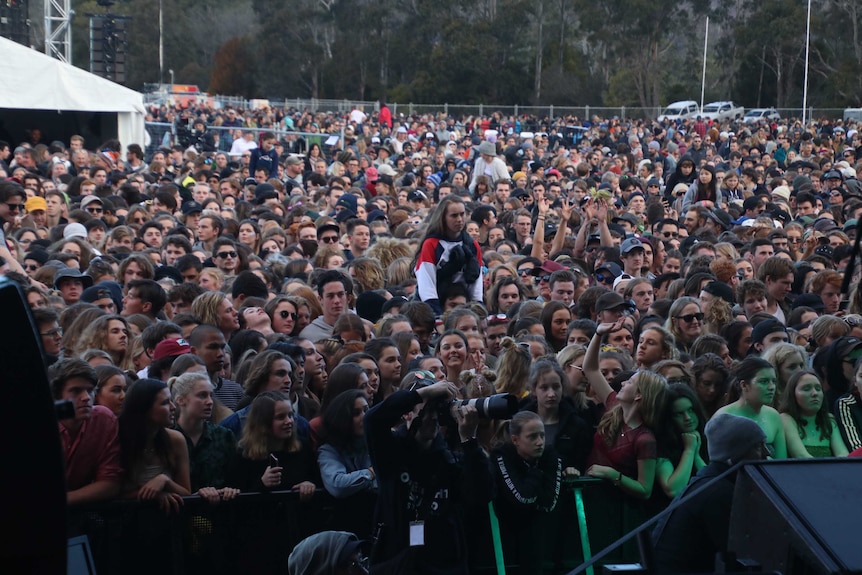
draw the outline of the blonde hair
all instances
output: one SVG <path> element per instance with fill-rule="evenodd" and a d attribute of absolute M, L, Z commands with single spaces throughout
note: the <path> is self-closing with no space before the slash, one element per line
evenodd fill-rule
<path fill-rule="evenodd" d="M 212 383 L 206 373 L 198 372 L 188 372 L 178 376 L 169 378 L 167 383 L 171 393 L 172 397 L 175 402 L 180 397 L 187 395 L 198 381 L 203 381 L 212 386 Z"/>
<path fill-rule="evenodd" d="M 517 344 L 512 337 L 504 337 L 501 343 L 502 352 L 498 362 L 496 387 L 497 393 L 509 393 L 521 398 L 527 394 L 527 385 L 532 358 L 530 350 Z"/>
<path fill-rule="evenodd" d="M 662 375 L 649 371 L 640 371 L 632 378 L 637 377 L 638 392 L 641 397 L 639 404 L 638 411 L 644 426 L 650 429 L 655 429 L 655 425 L 664 407 L 667 390 L 667 381 Z M 612 447 L 616 442 L 624 424 L 622 404 L 617 403 L 602 417 L 597 430 L 608 447 Z"/>

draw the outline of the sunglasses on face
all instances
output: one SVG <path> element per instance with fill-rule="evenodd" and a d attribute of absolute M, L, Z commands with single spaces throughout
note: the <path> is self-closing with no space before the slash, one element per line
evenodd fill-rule
<path fill-rule="evenodd" d="M 326 236 L 321 238 L 321 241 L 325 243 L 336 243 L 339 239 L 335 236 Z"/>
<path fill-rule="evenodd" d="M 693 320 L 701 321 L 705 318 L 704 313 L 698 311 L 698 313 L 682 315 L 676 318 L 688 323 L 695 321 Z"/>
<path fill-rule="evenodd" d="M 678 238 L 679 236 L 678 232 L 662 232 L 662 235 L 666 238 Z"/>
<path fill-rule="evenodd" d="M 87 211 L 90 213 L 94 214 L 99 213 L 103 213 L 103 208 L 89 207 L 88 206 Z"/>
<path fill-rule="evenodd" d="M 596 275 L 596 279 L 598 283 L 611 283 L 614 281 L 615 277 L 611 274 L 610 276 L 599 273 L 597 274 Z"/>
<path fill-rule="evenodd" d="M 290 312 L 286 310 L 283 310 L 279 312 L 279 316 L 283 319 L 287 319 L 289 317 L 294 320 L 298 319 L 297 318 L 297 313 L 293 312 Z"/>
<path fill-rule="evenodd" d="M 228 251 L 224 252 L 219 252 L 216 256 L 216 257 L 224 259 L 229 258 L 236 258 L 238 254 L 237 253 L 236 251 Z"/>
<path fill-rule="evenodd" d="M 10 203 L 6 203 L 6 204 L 10 210 L 11 211 L 23 211 L 25 208 L 25 204 L 21 203 L 22 204 Z"/>

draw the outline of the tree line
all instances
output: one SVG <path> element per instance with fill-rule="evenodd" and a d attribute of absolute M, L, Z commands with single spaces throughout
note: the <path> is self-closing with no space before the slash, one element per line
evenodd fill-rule
<path fill-rule="evenodd" d="M 675 4 L 646 0 L 268 0 L 163 0 L 164 77 L 159 78 L 159 2 L 148 0 L 119 0 L 110 11 L 132 18 L 128 31 L 127 86 L 140 90 L 145 84 L 171 81 L 166 70 L 173 69 L 176 83 L 196 84 L 211 93 L 264 98 L 306 97 L 427 103 L 537 104 L 654 107 L 679 99 L 699 99 L 706 17 L 709 17 L 706 99 L 732 99 L 745 106 L 802 107 L 807 0 L 689 0 Z M 842 107 L 862 105 L 862 4 L 855 0 L 818 0 L 812 13 L 809 106 Z M 87 14 L 105 13 L 95 0 L 74 1 L 73 41 L 74 63 L 88 68 L 89 35 Z"/>

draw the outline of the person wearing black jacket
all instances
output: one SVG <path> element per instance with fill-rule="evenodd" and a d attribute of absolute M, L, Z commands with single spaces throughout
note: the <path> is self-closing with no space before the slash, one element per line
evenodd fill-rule
<path fill-rule="evenodd" d="M 683 498 L 687 499 L 656 525 L 652 538 L 655 543 L 654 573 L 701 573 L 714 571 L 716 555 L 727 551 L 730 520 L 736 477 L 735 473 L 717 481 L 712 481 L 740 461 L 764 459 L 767 453 L 765 434 L 757 423 L 750 419 L 729 414 L 717 414 L 708 422 L 705 429 L 710 463 L 701 469 L 674 501 Z"/>
<path fill-rule="evenodd" d="M 509 423 L 510 441 L 494 452 L 492 464 L 499 493 L 495 501 L 495 508 L 500 520 L 503 548 L 508 552 L 507 563 L 516 562 L 519 566 L 519 573 L 526 575 L 541 575 L 549 546 L 548 541 L 554 533 L 556 525 L 551 516 L 559 499 L 562 475 L 562 463 L 554 450 L 545 446 L 545 428 L 539 416 L 531 411 L 523 411 L 516 414 Z"/>
<path fill-rule="evenodd" d="M 681 183 L 689 185 L 696 180 L 697 174 L 695 168 L 695 164 L 691 156 L 687 154 L 682 157 L 677 165 L 675 172 L 669 176 L 665 189 L 665 198 L 672 203 L 676 199 L 673 195 L 673 190 L 676 185 Z"/>
<path fill-rule="evenodd" d="M 477 513 L 493 496 L 493 483 L 487 458 L 476 440 L 477 414 L 473 406 L 459 407 L 450 411 L 457 422 L 461 445 L 461 453 L 451 451 L 439 429 L 438 414 L 457 394 L 457 387 L 448 381 L 423 387 L 419 382 L 408 390 L 397 391 L 367 412 L 364 424 L 370 455 L 379 486 L 379 493 L 375 517 L 376 528 L 371 559 L 371 574 L 407 574 L 468 575 L 467 543 L 461 516 L 474 505 Z M 403 420 L 404 424 L 392 431 Z"/>

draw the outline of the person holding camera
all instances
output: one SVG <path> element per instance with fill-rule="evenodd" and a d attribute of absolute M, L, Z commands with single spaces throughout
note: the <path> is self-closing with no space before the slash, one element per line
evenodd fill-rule
<path fill-rule="evenodd" d="M 487 457 L 476 440 L 478 416 L 474 405 L 451 406 L 458 393 L 457 385 L 445 381 L 429 384 L 420 378 L 409 388 L 394 393 L 368 411 L 365 420 L 365 430 L 372 463 L 379 485 L 374 543 L 371 560 L 371 573 L 468 574 L 467 543 L 462 523 L 465 507 L 485 508 L 493 493 L 493 482 Z M 440 431 L 440 414 L 450 414 L 456 423 L 461 445 L 461 452 L 452 452 Z"/>

